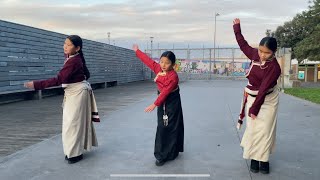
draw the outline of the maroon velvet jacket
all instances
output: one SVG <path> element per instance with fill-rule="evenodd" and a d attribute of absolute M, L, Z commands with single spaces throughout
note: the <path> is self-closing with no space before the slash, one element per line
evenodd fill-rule
<path fill-rule="evenodd" d="M 74 56 L 67 59 L 62 69 L 61 69 L 56 77 L 45 80 L 34 81 L 34 87 L 37 91 L 38 90 L 44 89 L 49 87 L 58 86 L 62 84 L 67 84 L 79 82 L 85 80 L 84 69 L 81 57 L 79 54 Z"/>
<path fill-rule="evenodd" d="M 157 80 L 156 78 L 156 82 L 159 92 L 160 90 L 160 93 L 157 99 L 154 103 L 157 106 L 159 106 L 163 104 L 170 93 L 178 87 L 179 78 L 176 72 L 177 71 L 171 70 L 164 76 L 158 76 Z M 156 74 L 157 74 L 160 72 L 162 72 L 162 70 L 159 64 L 154 61 L 145 54 L 139 50 L 136 51 L 136 56 L 145 64 Z"/>
<path fill-rule="evenodd" d="M 275 57 L 270 60 L 266 61 L 265 64 L 260 66 L 260 58 L 258 54 L 258 49 L 252 48 L 247 42 L 244 38 L 241 32 L 240 24 L 236 24 L 233 26 L 236 39 L 240 47 L 243 52 L 251 61 L 251 66 L 249 71 L 247 74 L 248 84 L 246 87 L 251 90 L 258 91 L 258 93 L 254 102 L 249 110 L 249 115 L 253 114 L 257 116 L 264 101 L 268 91 L 277 85 L 277 81 L 281 73 L 281 69 Z"/>

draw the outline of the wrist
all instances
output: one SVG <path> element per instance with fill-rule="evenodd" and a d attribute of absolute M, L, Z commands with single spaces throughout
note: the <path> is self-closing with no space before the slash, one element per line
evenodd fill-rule
<path fill-rule="evenodd" d="M 249 113 L 250 118 L 251 116 L 252 115 L 257 116 L 258 113 L 254 110 L 250 110 Z"/>

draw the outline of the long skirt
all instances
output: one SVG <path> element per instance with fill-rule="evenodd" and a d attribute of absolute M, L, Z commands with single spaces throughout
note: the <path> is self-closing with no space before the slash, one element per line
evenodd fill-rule
<path fill-rule="evenodd" d="M 252 105 L 255 99 L 256 98 L 249 95 L 247 99 L 246 118 L 246 127 L 241 143 L 242 148 L 243 146 L 243 158 L 248 159 L 253 159 L 258 161 L 267 162 L 269 161 L 269 155 L 274 151 L 276 138 L 277 113 L 279 101 L 279 92 L 276 88 L 272 93 L 267 95 L 263 104 L 258 114 L 256 119 L 254 121 L 249 115 L 249 109 Z"/>
<path fill-rule="evenodd" d="M 63 106 L 63 117 L 62 134 L 62 138 L 64 154 L 69 158 L 75 157 L 83 154 L 84 150 L 91 150 L 92 146 L 97 146 L 98 144 L 94 127 L 92 122 L 90 97 L 92 90 L 89 83 L 85 81 L 77 83 L 69 84 L 65 89 L 65 94 Z"/>
<path fill-rule="evenodd" d="M 158 107 L 157 114 L 158 118 L 158 122 L 156 135 L 155 142 L 154 155 L 156 159 L 165 161 L 174 159 L 178 156 L 179 152 L 183 152 L 184 148 L 184 130 L 183 115 L 179 90 L 178 88 L 177 90 L 171 93 L 167 98 L 164 104 Z M 164 113 L 168 116 L 168 123 L 166 126 L 163 117 Z"/>

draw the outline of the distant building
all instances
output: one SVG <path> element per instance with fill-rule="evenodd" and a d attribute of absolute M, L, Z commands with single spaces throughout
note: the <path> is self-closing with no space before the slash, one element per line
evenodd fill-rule
<path fill-rule="evenodd" d="M 292 73 L 296 78 L 297 79 L 304 82 L 320 82 L 320 61 L 311 61 L 307 59 L 304 60 L 299 63 L 298 62 L 295 58 L 291 62 L 292 69 Z"/>

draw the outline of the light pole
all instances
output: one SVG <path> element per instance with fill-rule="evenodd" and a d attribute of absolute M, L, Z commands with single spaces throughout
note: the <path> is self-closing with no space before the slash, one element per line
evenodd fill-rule
<path fill-rule="evenodd" d="M 216 17 L 220 15 L 219 13 L 215 13 L 215 17 L 214 21 L 215 19 L 214 26 L 214 50 L 213 54 L 214 64 L 214 69 L 213 72 L 215 70 L 216 64 L 215 63 L 216 59 L 215 55 L 216 47 Z"/>
<path fill-rule="evenodd" d="M 153 46 L 153 38 L 155 38 L 151 36 L 150 39 L 150 44 L 151 42 L 150 46 L 151 50 L 150 55 L 152 60 L 152 56 Z"/>
<path fill-rule="evenodd" d="M 153 38 L 155 38 L 151 36 L 150 39 L 150 45 L 151 51 L 150 54 L 152 60 L 153 56 L 152 58 L 153 44 Z M 153 73 L 151 70 L 151 76 L 149 77 L 153 78 Z"/>
<path fill-rule="evenodd" d="M 161 53 L 159 49 L 160 49 L 160 45 L 158 41 L 157 45 L 158 57 L 160 57 L 160 53 Z"/>
<path fill-rule="evenodd" d="M 112 33 L 108 32 L 107 35 L 108 33 L 108 43 L 110 46 L 110 34 Z"/>

